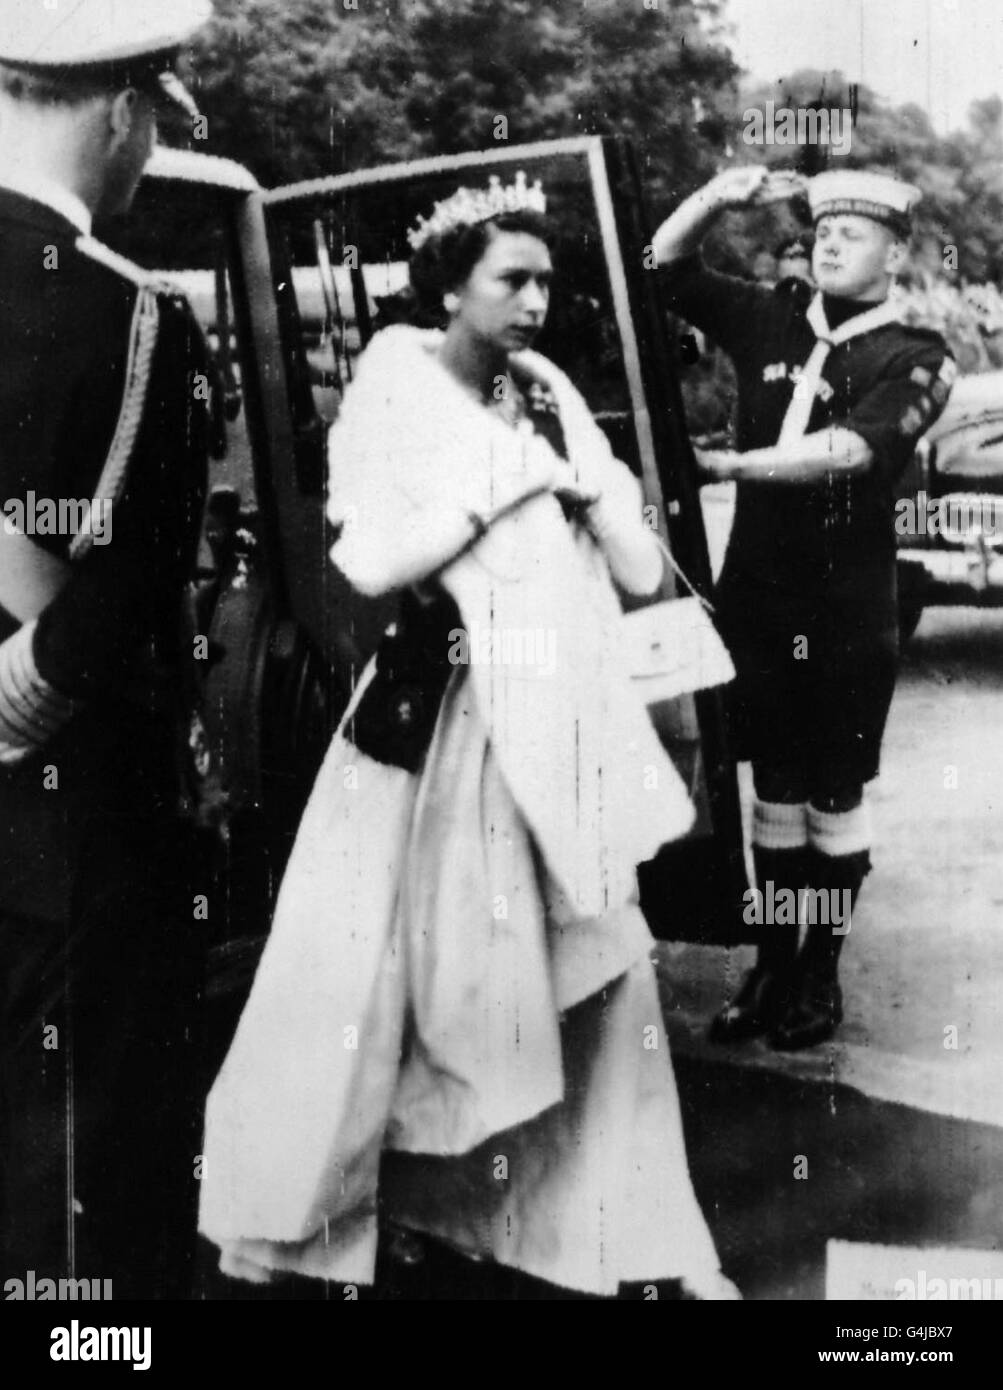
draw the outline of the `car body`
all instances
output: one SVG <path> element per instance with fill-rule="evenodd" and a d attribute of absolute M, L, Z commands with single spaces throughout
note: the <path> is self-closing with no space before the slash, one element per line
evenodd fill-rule
<path fill-rule="evenodd" d="M 896 509 L 900 626 L 904 638 L 912 635 L 925 607 L 937 605 L 1003 606 L 1003 370 L 958 378 L 943 413 L 922 441 L 902 483 Z"/>

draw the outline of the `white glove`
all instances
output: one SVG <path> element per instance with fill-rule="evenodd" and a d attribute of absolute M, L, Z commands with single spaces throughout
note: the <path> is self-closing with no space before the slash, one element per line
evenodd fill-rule
<path fill-rule="evenodd" d="M 649 595 L 659 587 L 663 574 L 662 554 L 655 533 L 643 524 L 641 489 L 625 465 L 619 464 L 617 473 L 608 475 L 605 490 L 587 509 L 587 524 L 604 551 L 613 577 L 628 592 L 638 595 Z"/>

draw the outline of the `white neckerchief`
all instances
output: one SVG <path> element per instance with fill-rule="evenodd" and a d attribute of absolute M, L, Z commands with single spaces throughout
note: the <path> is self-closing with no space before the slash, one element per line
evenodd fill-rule
<path fill-rule="evenodd" d="M 63 216 L 85 236 L 90 236 L 93 222 L 92 213 L 78 196 L 69 189 L 49 178 L 15 168 L 0 166 L 0 187 L 46 206 Z"/>
<path fill-rule="evenodd" d="M 825 315 L 821 293 L 816 293 L 805 316 L 816 336 L 816 343 L 801 373 L 783 421 L 777 443 L 784 444 L 800 438 L 804 435 L 821 378 L 823 368 L 832 347 L 839 345 L 852 338 L 900 319 L 899 306 L 888 299 L 871 309 L 851 317 L 836 329 L 830 329 Z"/>

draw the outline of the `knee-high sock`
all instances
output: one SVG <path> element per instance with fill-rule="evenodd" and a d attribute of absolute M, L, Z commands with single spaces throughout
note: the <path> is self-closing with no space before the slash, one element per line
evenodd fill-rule
<path fill-rule="evenodd" d="M 791 804 L 767 801 L 757 798 L 753 807 L 752 843 L 755 848 L 769 850 L 802 850 L 809 842 L 808 819 L 808 806 L 804 803 Z"/>
<path fill-rule="evenodd" d="M 808 884 L 814 895 L 812 900 L 804 899 L 804 914 L 809 922 L 801 957 L 804 965 L 813 970 L 835 970 L 843 944 L 852 927 L 852 915 L 864 877 L 870 870 L 870 818 L 867 803 L 846 812 L 824 812 L 809 804 L 808 811 L 809 848 L 808 853 Z"/>
<path fill-rule="evenodd" d="M 791 890 L 796 904 L 800 899 L 800 893 L 807 880 L 807 808 L 803 803 L 791 805 L 757 800 L 754 807 L 753 830 L 753 853 L 757 882 L 765 903 L 776 900 L 782 890 Z M 780 924 L 764 921 L 758 951 L 757 964 L 772 969 L 782 968 L 791 964 L 797 952 L 798 936 L 796 908 L 794 922 Z"/>

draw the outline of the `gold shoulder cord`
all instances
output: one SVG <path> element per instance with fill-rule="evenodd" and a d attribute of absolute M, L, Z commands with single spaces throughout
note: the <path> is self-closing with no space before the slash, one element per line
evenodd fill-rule
<path fill-rule="evenodd" d="M 111 445 L 94 493 L 107 506 L 117 502 L 124 488 L 129 464 L 144 412 L 159 328 L 160 312 L 156 291 L 167 287 L 162 282 L 92 238 L 82 236 L 76 244 L 79 251 L 136 283 L 138 290 L 131 326 L 122 403 Z M 77 560 L 87 553 L 93 543 L 90 528 L 82 529 L 72 539 L 69 551 L 71 560 Z"/>

